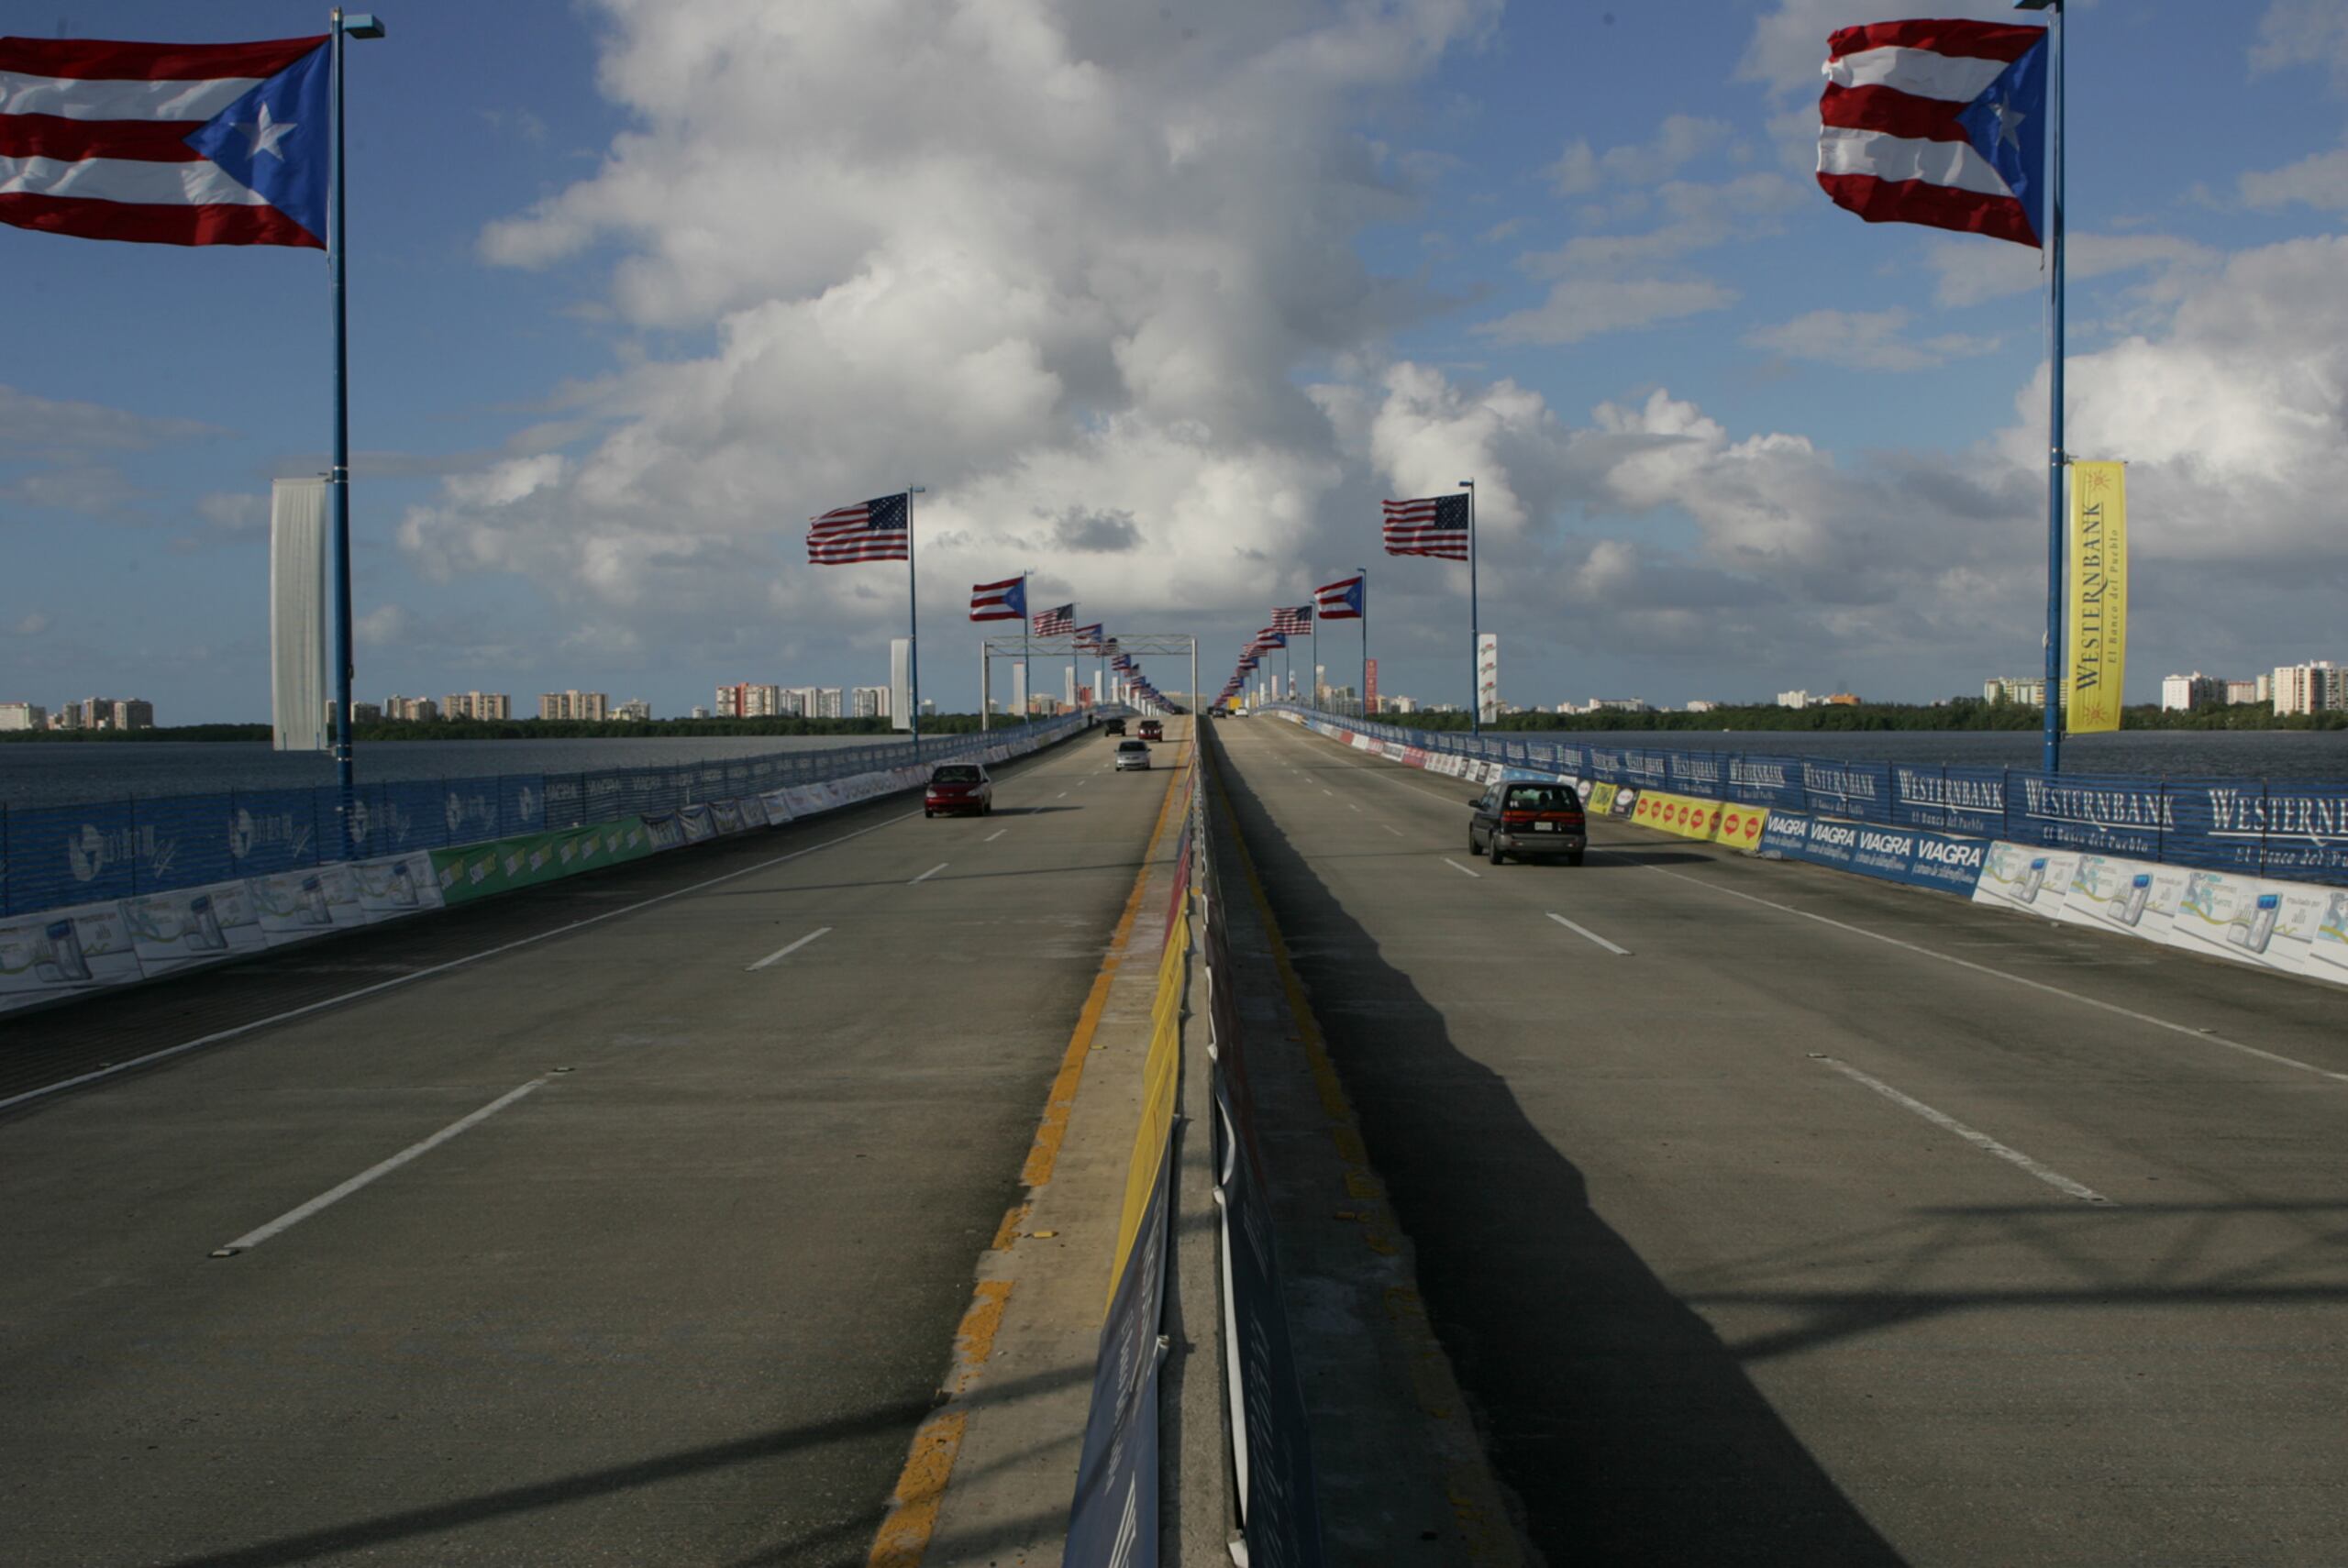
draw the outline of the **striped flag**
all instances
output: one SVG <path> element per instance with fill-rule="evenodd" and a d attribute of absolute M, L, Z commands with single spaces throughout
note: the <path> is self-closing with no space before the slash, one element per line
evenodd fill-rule
<path fill-rule="evenodd" d="M 1383 502 L 1383 535 L 1386 552 L 1392 555 L 1421 556 L 1465 561 L 1468 558 L 1469 498 L 1465 493 L 1417 500 Z"/>
<path fill-rule="evenodd" d="M 1102 646 L 1104 624 L 1092 624 L 1072 628 L 1076 650 L 1085 652 L 1098 652 Z"/>
<path fill-rule="evenodd" d="M 1323 586 L 1316 590 L 1316 607 L 1321 620 L 1362 618 L 1366 606 L 1366 578 L 1362 573 Z"/>
<path fill-rule="evenodd" d="M 1033 618 L 1033 632 L 1038 635 L 1063 635 L 1074 631 L 1073 602 L 1037 613 Z"/>
<path fill-rule="evenodd" d="M 972 622 L 1019 621 L 1025 618 L 1024 578 L 1017 577 L 997 582 L 973 585 L 969 618 Z"/>
<path fill-rule="evenodd" d="M 811 564 L 850 564 L 877 560 L 910 560 L 909 494 L 901 492 L 832 511 L 812 519 L 806 540 Z"/>
<path fill-rule="evenodd" d="M 1308 604 L 1291 607 L 1276 607 L 1273 613 L 1273 630 L 1286 635 L 1308 635 L 1312 628 L 1313 607 Z"/>
<path fill-rule="evenodd" d="M 1817 181 L 1833 202 L 1870 222 L 1906 222 L 1983 234 L 2032 247 L 2043 244 L 2044 199 L 2047 33 L 2043 28 L 1958 20 L 1910 20 L 1846 28 L 1832 34 L 1822 102 Z"/>
<path fill-rule="evenodd" d="M 182 45 L 80 39 L 0 39 L 0 223 L 92 239 L 188 245 L 275 245 L 325 248 L 333 136 L 328 39 L 322 36 L 244 43 Z"/>

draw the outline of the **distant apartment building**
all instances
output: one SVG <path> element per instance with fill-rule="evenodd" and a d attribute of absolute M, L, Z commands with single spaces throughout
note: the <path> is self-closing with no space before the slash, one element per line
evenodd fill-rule
<path fill-rule="evenodd" d="M 840 719 L 846 714 L 846 691 L 840 688 L 814 688 L 813 708 L 804 710 L 806 716 L 827 719 Z"/>
<path fill-rule="evenodd" d="M 2162 681 L 2160 706 L 2164 711 L 2190 712 L 2224 704 L 2231 682 L 2196 671 L 2188 675 L 2168 675 Z"/>
<path fill-rule="evenodd" d="M 1397 694 L 1382 697 L 1381 705 L 1385 712 L 1400 714 L 1412 714 L 1420 711 L 1416 700 L 1407 695 Z"/>
<path fill-rule="evenodd" d="M 354 726 L 383 722 L 385 710 L 380 704 L 354 701 L 350 707 L 350 722 Z M 328 731 L 332 730 L 336 723 L 336 705 L 330 698 L 324 705 L 324 719 Z"/>
<path fill-rule="evenodd" d="M 2275 714 L 2310 714 L 2325 711 L 2348 710 L 2348 669 L 2338 668 L 2328 659 L 2275 668 L 2271 675 L 2272 703 Z"/>
<path fill-rule="evenodd" d="M 612 716 L 616 720 L 626 722 L 649 722 L 652 716 L 650 705 L 648 701 L 640 698 L 626 701 L 620 703 L 614 709 Z"/>
<path fill-rule="evenodd" d="M 2009 702 L 2024 706 L 2043 708 L 2045 686 L 2043 677 L 2021 679 L 1992 679 L 1984 683 L 1984 699 L 1991 703 Z M 2067 705 L 2067 679 L 2058 684 L 2058 702 Z"/>
<path fill-rule="evenodd" d="M 1813 705 L 1813 699 L 1806 690 L 1782 691 L 1777 695 L 1777 706 L 1791 709 L 1801 709 Z"/>
<path fill-rule="evenodd" d="M 891 717 L 892 689 L 886 686 L 858 686 L 852 690 L 852 716 L 861 719 Z"/>
<path fill-rule="evenodd" d="M 435 721 L 441 716 L 438 704 L 431 698 L 411 698 L 394 694 L 387 698 L 382 706 L 382 716 L 387 721 L 400 723 L 419 723 Z"/>
<path fill-rule="evenodd" d="M 61 712 L 72 716 L 61 723 L 52 717 L 47 726 L 53 729 L 138 730 L 153 728 L 155 722 L 152 703 L 145 700 L 91 698 L 67 704 Z"/>
<path fill-rule="evenodd" d="M 0 731 L 33 731 L 48 728 L 48 712 L 44 706 L 23 701 L 0 701 Z"/>
<path fill-rule="evenodd" d="M 1718 710 L 1722 705 L 1718 701 L 1699 699 L 1687 701 L 1684 711 L 1691 712 L 1711 712 Z"/>
<path fill-rule="evenodd" d="M 460 694 L 454 693 L 444 696 L 441 712 L 446 718 L 482 721 L 502 721 L 511 718 L 511 701 L 509 695 L 474 690 Z"/>
<path fill-rule="evenodd" d="M 712 717 L 711 710 L 705 707 L 695 705 L 691 710 L 690 717 L 694 720 L 705 720 Z"/>
<path fill-rule="evenodd" d="M 1642 699 L 1593 697 L 1581 711 L 1586 713 L 1594 713 L 1606 711 L 1618 711 L 1636 712 L 1653 712 L 1649 703 Z"/>
<path fill-rule="evenodd" d="M 610 717 L 608 694 L 601 692 L 590 692 L 570 690 L 561 692 L 542 693 L 539 699 L 539 719 L 546 720 L 604 721 Z"/>
<path fill-rule="evenodd" d="M 779 716 L 792 710 L 786 708 L 783 692 L 777 685 L 758 683 L 736 683 L 716 687 L 714 714 L 720 718 L 753 718 Z"/>
<path fill-rule="evenodd" d="M 2260 701 L 2260 682 L 2256 679 L 2227 679 L 2222 682 L 2224 690 L 2224 701 L 2229 705 L 2254 703 Z"/>

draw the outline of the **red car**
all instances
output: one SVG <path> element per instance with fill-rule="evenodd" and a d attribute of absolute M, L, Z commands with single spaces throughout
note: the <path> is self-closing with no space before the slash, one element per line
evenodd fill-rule
<path fill-rule="evenodd" d="M 925 817 L 933 817 L 944 813 L 991 814 L 992 803 L 991 782 L 982 766 L 972 764 L 947 764 L 936 767 L 925 790 Z"/>

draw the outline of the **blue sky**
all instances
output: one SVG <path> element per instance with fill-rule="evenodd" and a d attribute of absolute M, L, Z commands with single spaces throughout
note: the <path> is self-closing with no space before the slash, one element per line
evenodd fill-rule
<path fill-rule="evenodd" d="M 925 694 L 968 709 L 977 683 L 967 583 L 1035 567 L 1036 595 L 1133 630 L 1200 630 L 1214 679 L 1268 609 L 1367 559 L 1385 690 L 1461 701 L 1468 675 L 1463 571 L 1375 556 L 1376 501 L 1477 476 L 1484 505 L 1483 625 L 1502 636 L 1502 692 L 1515 701 L 1764 697 L 1788 686 L 1929 699 L 2036 668 L 2043 609 L 2043 400 L 2036 253 L 1995 241 L 1858 221 L 1828 204 L 1808 176 L 1826 32 L 1900 13 L 1842 0 L 1694 0 L 1669 7 L 1461 0 L 1202 0 L 1154 16 L 1077 0 L 874 0 L 850 8 L 734 0 L 387 7 L 390 38 L 351 54 L 351 285 L 360 695 L 594 688 L 681 712 L 721 681 L 879 682 L 904 613 L 902 571 L 803 565 L 806 515 L 921 480 Z M 2106 2 L 2076 7 L 2071 70 L 2072 447 L 2131 460 L 2137 525 L 2134 699 L 2174 668 L 2231 673 L 2347 651 L 2348 246 L 2348 7 L 2307 0 L 2147 11 Z M 326 264 L 315 252 L 100 245 L 0 227 L 12 311 L 0 399 L 0 700 L 147 695 L 167 723 L 266 715 L 267 481 L 324 465 L 328 410 Z M 238 3 L 81 5 L 65 22 L 75 36 L 223 40 L 316 31 L 319 7 Z M 55 35 L 59 9 L 0 2 L 0 33 Z"/>

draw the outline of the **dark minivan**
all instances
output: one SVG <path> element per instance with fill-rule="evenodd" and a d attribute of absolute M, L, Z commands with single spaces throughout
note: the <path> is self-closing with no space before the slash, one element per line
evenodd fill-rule
<path fill-rule="evenodd" d="M 1488 854 L 1490 863 L 1497 866 L 1511 856 L 1525 859 L 1560 859 L 1571 867 L 1582 865 L 1587 845 L 1586 821 L 1581 801 L 1573 785 L 1561 780 L 1539 781 L 1513 780 L 1500 782 L 1474 801 L 1468 837 L 1469 854 Z"/>

